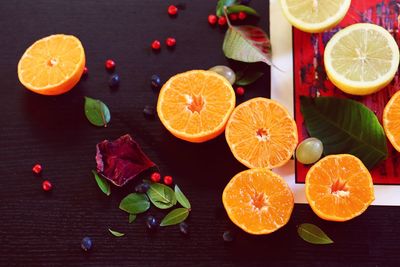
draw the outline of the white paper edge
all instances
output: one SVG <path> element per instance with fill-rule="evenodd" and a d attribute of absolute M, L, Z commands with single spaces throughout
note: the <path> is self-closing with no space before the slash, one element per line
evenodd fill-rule
<path fill-rule="evenodd" d="M 279 102 L 286 107 L 293 116 L 294 112 L 293 97 L 293 64 L 292 41 L 292 27 L 285 18 L 281 10 L 279 0 L 270 0 L 270 36 L 272 48 L 272 62 L 283 71 L 278 70 L 277 68 L 271 67 L 271 98 Z M 400 185 L 375 185 L 375 200 L 371 205 L 396 206 L 400 206 Z M 273 170 L 282 176 L 288 183 L 292 190 L 294 195 L 295 203 L 307 203 L 304 188 L 304 184 L 296 184 L 295 179 L 295 165 L 293 159 L 283 167 Z"/>

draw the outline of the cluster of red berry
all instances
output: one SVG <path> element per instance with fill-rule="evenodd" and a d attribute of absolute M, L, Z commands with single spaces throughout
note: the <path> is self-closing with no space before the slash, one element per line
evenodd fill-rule
<path fill-rule="evenodd" d="M 160 182 L 161 178 L 161 176 L 159 172 L 153 172 L 150 177 L 151 181 L 156 183 Z M 163 180 L 164 184 L 169 185 L 171 185 L 173 182 L 173 178 L 170 176 L 164 176 Z"/>
<path fill-rule="evenodd" d="M 44 180 L 42 183 L 42 189 L 45 191 L 50 191 L 52 189 L 52 185 L 49 180 Z M 34 173 L 38 176 L 40 176 L 42 172 L 42 166 L 39 164 L 35 164 L 32 169 L 33 173 Z"/>
<path fill-rule="evenodd" d="M 225 26 L 227 23 L 227 19 L 223 16 L 217 17 L 216 15 L 212 14 L 211 13 L 208 17 L 208 23 L 213 26 L 217 24 L 221 26 Z M 235 13 L 229 14 L 229 19 L 232 21 L 240 20 L 244 20 L 247 18 L 247 14 L 244 12 L 238 12 L 240 13 Z"/>
<path fill-rule="evenodd" d="M 178 12 L 178 7 L 177 7 L 174 5 L 170 5 L 167 10 L 168 14 L 172 17 L 176 16 Z M 176 44 L 176 39 L 172 37 L 168 37 L 165 41 L 166 46 L 170 48 L 174 47 Z M 156 51 L 160 50 L 161 48 L 161 42 L 158 40 L 154 40 L 151 45 L 151 48 Z"/>

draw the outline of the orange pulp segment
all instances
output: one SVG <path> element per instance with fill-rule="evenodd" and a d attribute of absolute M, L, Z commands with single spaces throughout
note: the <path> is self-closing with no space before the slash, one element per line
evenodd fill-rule
<path fill-rule="evenodd" d="M 394 94 L 386 105 L 384 110 L 383 117 L 383 124 L 386 135 L 389 140 L 395 149 L 400 153 L 400 90 Z"/>

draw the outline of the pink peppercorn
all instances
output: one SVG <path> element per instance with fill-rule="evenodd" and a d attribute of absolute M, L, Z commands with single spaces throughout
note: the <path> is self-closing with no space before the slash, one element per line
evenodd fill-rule
<path fill-rule="evenodd" d="M 165 42 L 168 47 L 172 47 L 176 45 L 176 39 L 171 37 L 167 38 Z"/>
<path fill-rule="evenodd" d="M 160 41 L 156 40 L 154 40 L 151 45 L 151 48 L 154 50 L 159 50 L 161 48 L 161 44 Z"/>
<path fill-rule="evenodd" d="M 238 17 L 240 20 L 243 20 L 247 18 L 247 14 L 243 12 L 239 12 Z"/>
<path fill-rule="evenodd" d="M 32 171 L 36 174 L 40 174 L 42 170 L 42 166 L 39 164 L 35 164 L 32 169 Z"/>
<path fill-rule="evenodd" d="M 42 189 L 45 191 L 50 191 L 52 189 L 52 185 L 48 180 L 44 180 L 46 181 L 43 181 L 42 185 Z"/>
<path fill-rule="evenodd" d="M 173 182 L 173 178 L 170 176 L 165 176 L 164 179 L 164 184 L 169 185 L 171 185 Z"/>
<path fill-rule="evenodd" d="M 210 25 L 214 25 L 216 24 L 218 19 L 216 15 L 210 14 L 208 17 L 208 21 Z"/>
<path fill-rule="evenodd" d="M 243 96 L 245 92 L 245 89 L 242 87 L 237 87 L 236 90 L 236 94 L 239 96 Z"/>
<path fill-rule="evenodd" d="M 225 17 L 219 17 L 218 22 L 219 25 L 222 26 L 226 25 L 227 21 Z"/>
<path fill-rule="evenodd" d="M 178 12 L 178 8 L 176 6 L 172 5 L 171 4 L 168 8 L 168 14 L 172 16 L 176 15 Z"/>
<path fill-rule="evenodd" d="M 150 178 L 151 180 L 151 181 L 155 182 L 159 182 L 161 180 L 161 176 L 160 173 L 156 172 L 155 172 L 153 173 L 152 173 Z"/>
<path fill-rule="evenodd" d="M 116 65 L 116 64 L 113 60 L 109 59 L 107 60 L 106 60 L 105 64 L 105 68 L 109 71 L 113 71 L 115 69 Z"/>

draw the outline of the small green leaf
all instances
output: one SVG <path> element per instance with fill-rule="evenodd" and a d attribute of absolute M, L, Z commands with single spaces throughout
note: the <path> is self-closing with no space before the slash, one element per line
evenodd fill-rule
<path fill-rule="evenodd" d="M 238 78 L 235 83 L 236 85 L 240 86 L 244 86 L 249 85 L 253 83 L 263 76 L 265 74 L 262 72 L 257 71 L 253 72 L 249 72 L 241 73 L 238 72 L 236 76 L 238 77 Z"/>
<path fill-rule="evenodd" d="M 137 214 L 142 213 L 146 211 L 150 208 L 150 203 L 148 197 L 144 194 L 132 193 L 128 195 L 120 202 L 119 208 L 131 214 Z"/>
<path fill-rule="evenodd" d="M 136 218 L 136 214 L 129 214 L 129 223 L 130 223 L 134 222 Z"/>
<path fill-rule="evenodd" d="M 157 207 L 161 209 L 167 209 L 171 207 L 177 203 L 177 200 L 174 191 L 169 187 L 165 185 L 158 183 L 152 183 L 147 193 L 147 194 L 151 202 Z"/>
<path fill-rule="evenodd" d="M 225 35 L 223 46 L 223 51 L 226 57 L 232 59 L 239 61 L 250 63 L 257 62 L 263 62 L 269 65 L 272 65 L 271 56 L 271 44 L 269 38 L 265 32 L 261 28 L 253 26 L 247 25 L 245 26 L 230 26 Z"/>
<path fill-rule="evenodd" d="M 235 13 L 243 12 L 247 14 L 255 16 L 259 16 L 259 13 L 258 15 L 257 11 L 250 7 L 245 5 L 234 5 L 227 7 L 227 12 L 228 14 Z"/>
<path fill-rule="evenodd" d="M 306 223 L 302 223 L 304 224 L 299 225 L 297 231 L 300 237 L 307 242 L 314 244 L 330 244 L 334 243 L 320 228 L 312 224 Z"/>
<path fill-rule="evenodd" d="M 339 154 L 351 154 L 359 158 L 369 170 L 381 161 L 387 158 L 388 152 L 384 130 L 375 114 L 368 108 L 364 105 L 356 101 L 348 99 L 333 97 L 320 97 L 314 98 L 302 96 L 300 98 L 301 107 L 300 108 L 303 115 L 306 127 L 311 137 L 316 137 L 323 143 L 324 151 L 324 155 Z"/>
<path fill-rule="evenodd" d="M 185 208 L 177 208 L 168 213 L 161 222 L 160 225 L 161 226 L 168 226 L 178 224 L 182 222 L 187 218 L 189 214 L 189 210 Z"/>
<path fill-rule="evenodd" d="M 89 121 L 91 123 L 96 126 L 106 126 L 110 122 L 111 116 L 110 112 L 108 108 L 102 101 L 96 99 L 88 98 L 90 97 L 85 97 L 85 103 L 84 108 L 86 117 Z"/>
<path fill-rule="evenodd" d="M 106 179 L 100 175 L 94 170 L 92 170 L 92 172 L 94 176 L 98 186 L 101 190 L 102 192 L 108 196 L 111 194 L 110 187 L 110 185 Z"/>
<path fill-rule="evenodd" d="M 175 185 L 175 195 L 178 202 L 185 208 L 190 209 L 191 207 L 191 205 L 189 201 L 183 193 L 178 186 L 179 185 Z"/>
<path fill-rule="evenodd" d="M 125 234 L 120 232 L 109 229 L 108 229 L 110 233 L 116 237 L 121 237 L 125 235 Z"/>
<path fill-rule="evenodd" d="M 240 1 L 236 0 L 219 0 L 217 4 L 216 11 L 216 15 L 219 16 L 219 17 L 224 15 L 224 6 L 230 7 L 229 6 L 239 3 L 238 2 Z"/>

